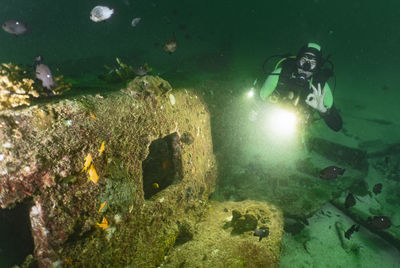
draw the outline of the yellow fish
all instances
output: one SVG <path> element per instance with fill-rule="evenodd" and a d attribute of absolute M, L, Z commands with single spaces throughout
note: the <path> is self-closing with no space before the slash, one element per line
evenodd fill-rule
<path fill-rule="evenodd" d="M 92 119 L 96 119 L 96 116 L 92 113 L 90 113 L 90 118 Z"/>
<path fill-rule="evenodd" d="M 100 205 L 99 211 L 98 209 L 98 213 L 100 213 L 102 209 L 103 209 L 106 204 L 106 201 L 104 202 Z"/>
<path fill-rule="evenodd" d="M 99 151 L 99 155 L 97 156 L 101 156 L 105 148 L 105 144 L 104 141 L 103 141 L 99 150 L 97 151 Z"/>
<path fill-rule="evenodd" d="M 158 189 L 159 188 L 159 184 L 155 182 L 155 183 L 152 184 L 154 188 Z"/>
<path fill-rule="evenodd" d="M 107 229 L 109 227 L 107 219 L 104 217 L 103 218 L 101 223 L 96 223 L 97 225 L 103 229 Z"/>
<path fill-rule="evenodd" d="M 84 168 L 83 167 L 82 172 L 87 170 L 87 168 L 91 165 L 92 159 L 91 153 L 87 153 L 89 154 L 83 159 L 85 159 Z"/>
<path fill-rule="evenodd" d="M 98 181 L 98 176 L 93 164 L 92 164 L 89 169 L 88 172 L 89 177 L 88 179 L 92 181 L 92 182 L 96 184 Z"/>

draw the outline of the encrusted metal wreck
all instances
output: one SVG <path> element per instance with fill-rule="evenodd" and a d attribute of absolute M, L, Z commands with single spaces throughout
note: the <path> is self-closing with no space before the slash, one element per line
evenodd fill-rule
<path fill-rule="evenodd" d="M 192 225 L 204 214 L 209 194 L 213 191 L 216 178 L 216 165 L 213 153 L 208 109 L 200 98 L 189 90 L 172 90 L 170 84 L 158 77 L 146 76 L 132 80 L 125 89 L 106 95 L 86 96 L 18 109 L 0 111 L 0 205 L 2 209 L 11 209 L 22 202 L 30 208 L 29 216 L 34 244 L 34 256 L 40 267 L 48 267 L 55 264 L 74 267 L 89 267 L 95 262 L 100 266 L 118 267 L 129 265 L 136 267 L 153 267 L 162 263 L 166 251 L 172 247 L 180 234 L 181 224 Z M 89 154 L 92 158 L 91 164 L 98 178 L 97 184 L 87 178 L 95 175 L 82 171 L 85 159 Z M 104 151 L 100 153 L 101 142 L 104 142 Z"/>

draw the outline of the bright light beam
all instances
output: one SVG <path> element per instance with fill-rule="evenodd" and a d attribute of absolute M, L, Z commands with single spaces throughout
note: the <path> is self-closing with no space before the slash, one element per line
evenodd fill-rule
<path fill-rule="evenodd" d="M 297 121 L 296 114 L 290 111 L 280 108 L 275 108 L 268 114 L 267 121 L 268 132 L 272 133 L 280 137 L 287 137 L 291 136 L 296 133 L 297 129 Z"/>
<path fill-rule="evenodd" d="M 253 98 L 255 89 L 253 88 L 252 88 L 248 91 L 247 96 L 249 98 Z"/>

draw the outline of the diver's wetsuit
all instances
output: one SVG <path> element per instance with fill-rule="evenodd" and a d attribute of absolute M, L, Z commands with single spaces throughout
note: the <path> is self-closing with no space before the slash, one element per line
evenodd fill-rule
<path fill-rule="evenodd" d="M 319 112 L 320 116 L 331 129 L 338 132 L 342 127 L 342 118 L 333 104 L 333 97 L 332 92 L 327 82 L 329 76 L 322 70 L 312 76 L 310 80 L 303 82 L 294 76 L 297 72 L 296 60 L 292 58 L 288 58 L 282 63 L 281 67 L 278 68 L 269 75 L 261 89 L 260 94 L 262 100 L 265 100 L 272 94 L 278 97 L 279 101 L 292 103 L 310 115 L 314 112 L 313 108 L 306 104 L 305 100 L 309 94 L 314 92 L 311 87 L 311 83 L 318 89 L 318 82 L 325 91 L 324 104 L 328 109 L 324 114 Z"/>

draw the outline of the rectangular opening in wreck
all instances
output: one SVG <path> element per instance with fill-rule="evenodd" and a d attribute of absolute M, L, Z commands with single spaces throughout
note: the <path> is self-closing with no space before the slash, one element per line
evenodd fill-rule
<path fill-rule="evenodd" d="M 25 202 L 14 205 L 15 207 L 8 209 L 0 209 L 0 267 L 12 267 L 15 265 L 21 265 L 29 254 L 33 254 L 34 248 L 33 238 L 31 232 L 31 227 L 29 215 L 29 211 L 31 207 L 31 202 Z"/>
<path fill-rule="evenodd" d="M 144 196 L 146 200 L 150 199 L 152 196 L 166 188 L 170 185 L 181 180 L 182 176 L 182 166 L 180 140 L 179 136 L 176 132 L 162 138 L 155 140 L 150 144 L 148 157 L 142 162 L 143 174 L 143 184 Z"/>

